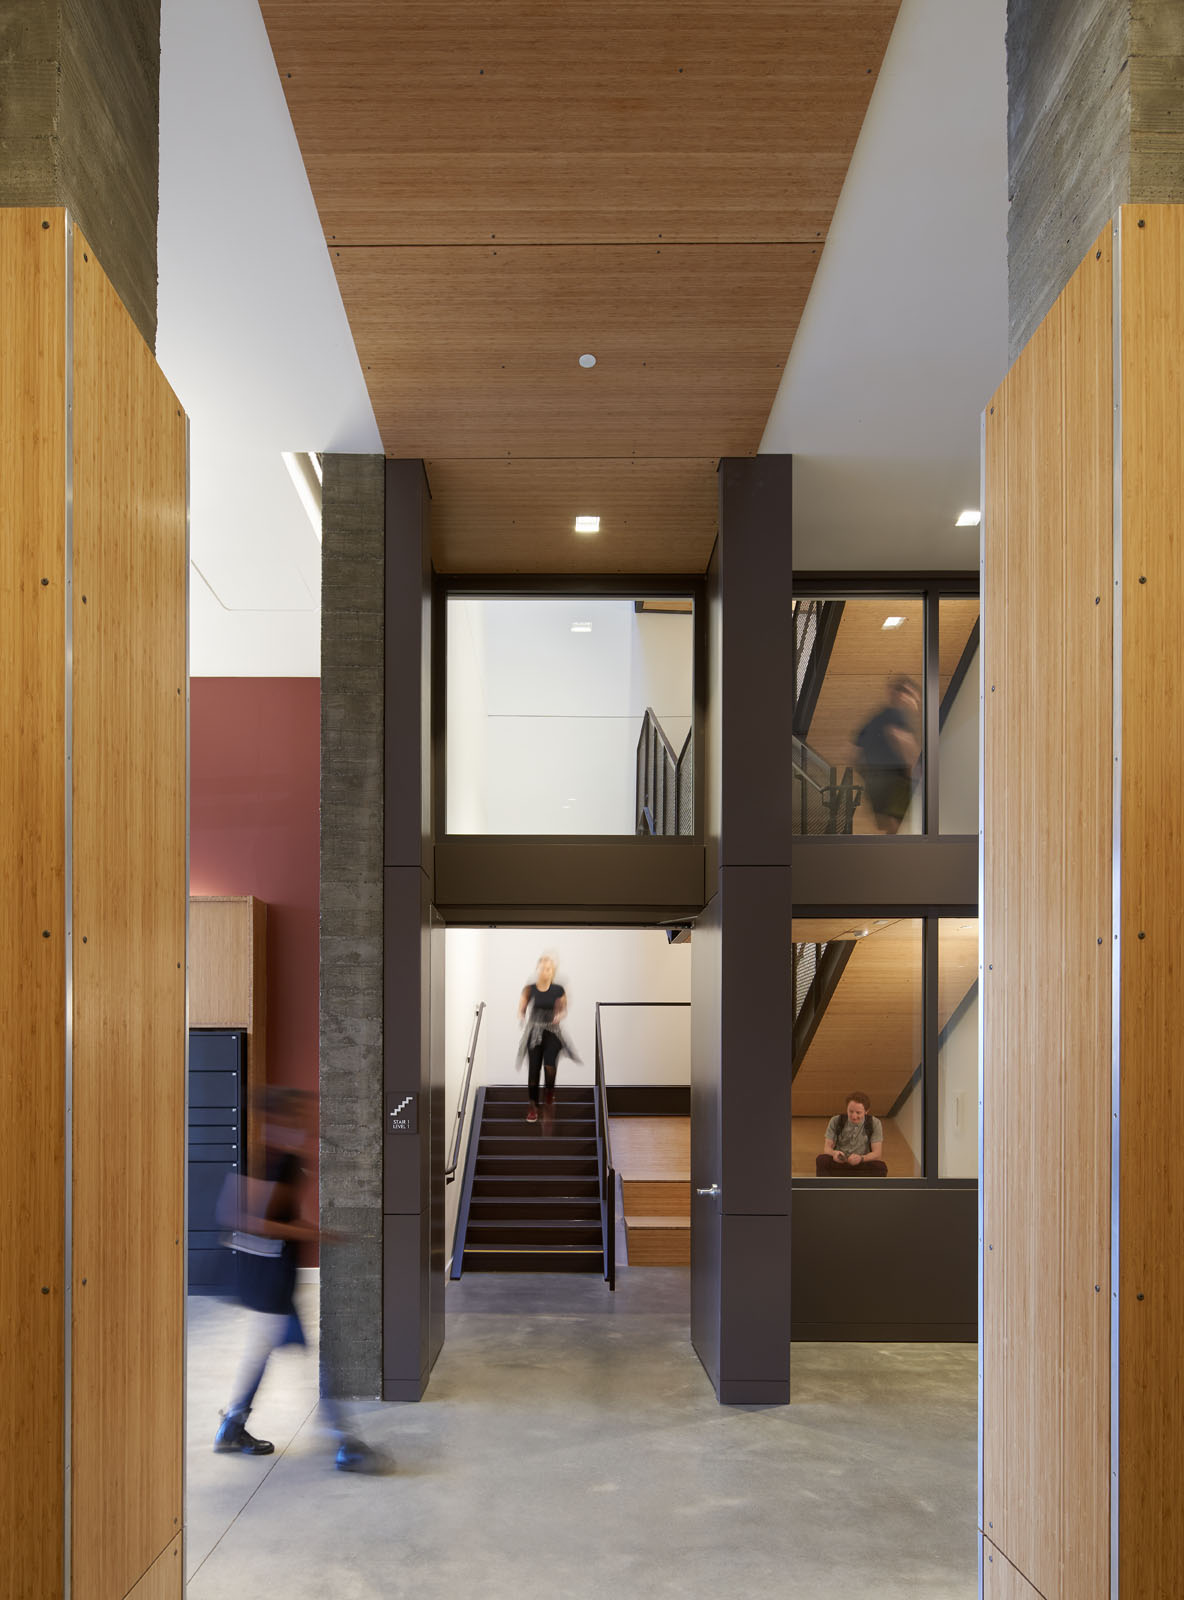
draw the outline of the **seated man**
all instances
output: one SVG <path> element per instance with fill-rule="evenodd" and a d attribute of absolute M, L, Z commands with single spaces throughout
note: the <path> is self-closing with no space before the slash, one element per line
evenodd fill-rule
<path fill-rule="evenodd" d="M 881 1121 L 870 1114 L 870 1098 L 865 1094 L 856 1091 L 848 1097 L 846 1111 L 831 1118 L 826 1129 L 825 1152 L 816 1158 L 816 1174 L 820 1176 L 855 1175 L 886 1176 L 888 1169 L 881 1157 L 883 1134 Z"/>

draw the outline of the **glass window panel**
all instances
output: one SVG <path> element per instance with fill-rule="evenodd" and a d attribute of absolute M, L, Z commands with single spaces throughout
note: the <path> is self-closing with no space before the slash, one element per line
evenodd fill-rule
<path fill-rule="evenodd" d="M 450 596 L 447 609 L 446 831 L 455 834 L 630 835 L 638 832 L 693 833 L 693 617 L 690 601 Z"/>
<path fill-rule="evenodd" d="M 944 918 L 938 926 L 939 1011 L 938 1099 L 939 1109 L 939 1176 L 949 1178 L 975 1178 L 978 1174 L 978 920 Z"/>
<path fill-rule="evenodd" d="M 834 919 L 794 919 L 794 1072 L 792 1092 L 792 1170 L 795 1177 L 815 1176 L 818 1155 L 823 1153 L 829 1118 L 847 1111 L 850 1095 L 864 1093 L 883 1129 L 882 1154 L 890 1177 L 915 1177 L 923 1173 L 924 1153 L 922 959 L 922 922 L 918 919 L 870 919 L 864 922 Z M 855 1168 L 843 1176 L 859 1177 Z"/>
<path fill-rule="evenodd" d="M 939 602 L 940 701 L 939 768 L 939 824 L 941 833 L 977 834 L 979 825 L 979 597 L 946 596 Z"/>
<path fill-rule="evenodd" d="M 793 828 L 801 834 L 846 833 L 888 835 L 922 832 L 923 766 L 921 752 L 924 651 L 924 604 L 921 596 L 838 598 L 794 601 L 796 681 L 795 686 Z"/>

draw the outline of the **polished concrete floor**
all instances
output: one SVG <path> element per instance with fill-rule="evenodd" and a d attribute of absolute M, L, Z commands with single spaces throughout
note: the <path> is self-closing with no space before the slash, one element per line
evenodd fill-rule
<path fill-rule="evenodd" d="M 229 1600 L 256 1593 L 289 1600 L 592 1600 L 658 1597 L 817 1600 L 835 1593 L 874 1594 L 881 1600 L 959 1600 L 976 1595 L 975 1495 L 976 1359 L 973 1346 L 795 1344 L 791 1407 L 739 1410 L 719 1407 L 689 1343 L 686 1269 L 625 1268 L 614 1296 L 599 1279 L 474 1274 L 449 1287 L 447 1339 L 426 1398 L 417 1405 L 358 1404 L 353 1408 L 356 1431 L 393 1460 L 389 1472 L 365 1477 L 333 1471 L 330 1444 L 316 1426 L 314 1355 L 289 1349 L 275 1357 L 251 1420 L 252 1429 L 276 1441 L 276 1454 L 265 1458 L 214 1456 L 209 1447 L 248 1313 L 212 1300 L 190 1301 L 187 1552 L 190 1600 Z M 309 1322 L 315 1324 L 315 1287 L 300 1289 Z"/>

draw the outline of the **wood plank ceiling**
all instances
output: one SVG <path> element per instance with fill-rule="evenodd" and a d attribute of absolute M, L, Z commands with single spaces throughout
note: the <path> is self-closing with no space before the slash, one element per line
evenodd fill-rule
<path fill-rule="evenodd" d="M 406 0 L 262 0 L 262 11 L 388 456 L 423 456 L 433 494 L 433 555 L 439 571 L 702 572 L 716 529 L 715 463 L 720 455 L 755 454 L 794 337 L 900 0 L 686 0 L 676 8 L 656 0 Z M 577 514 L 602 518 L 596 537 L 574 534 Z"/>

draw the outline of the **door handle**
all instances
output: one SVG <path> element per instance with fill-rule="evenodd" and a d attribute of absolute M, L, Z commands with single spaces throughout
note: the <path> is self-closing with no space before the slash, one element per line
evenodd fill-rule
<path fill-rule="evenodd" d="M 714 1183 L 708 1187 L 700 1187 L 695 1190 L 698 1195 L 707 1197 L 720 1195 L 722 1192 L 718 1184 Z"/>

